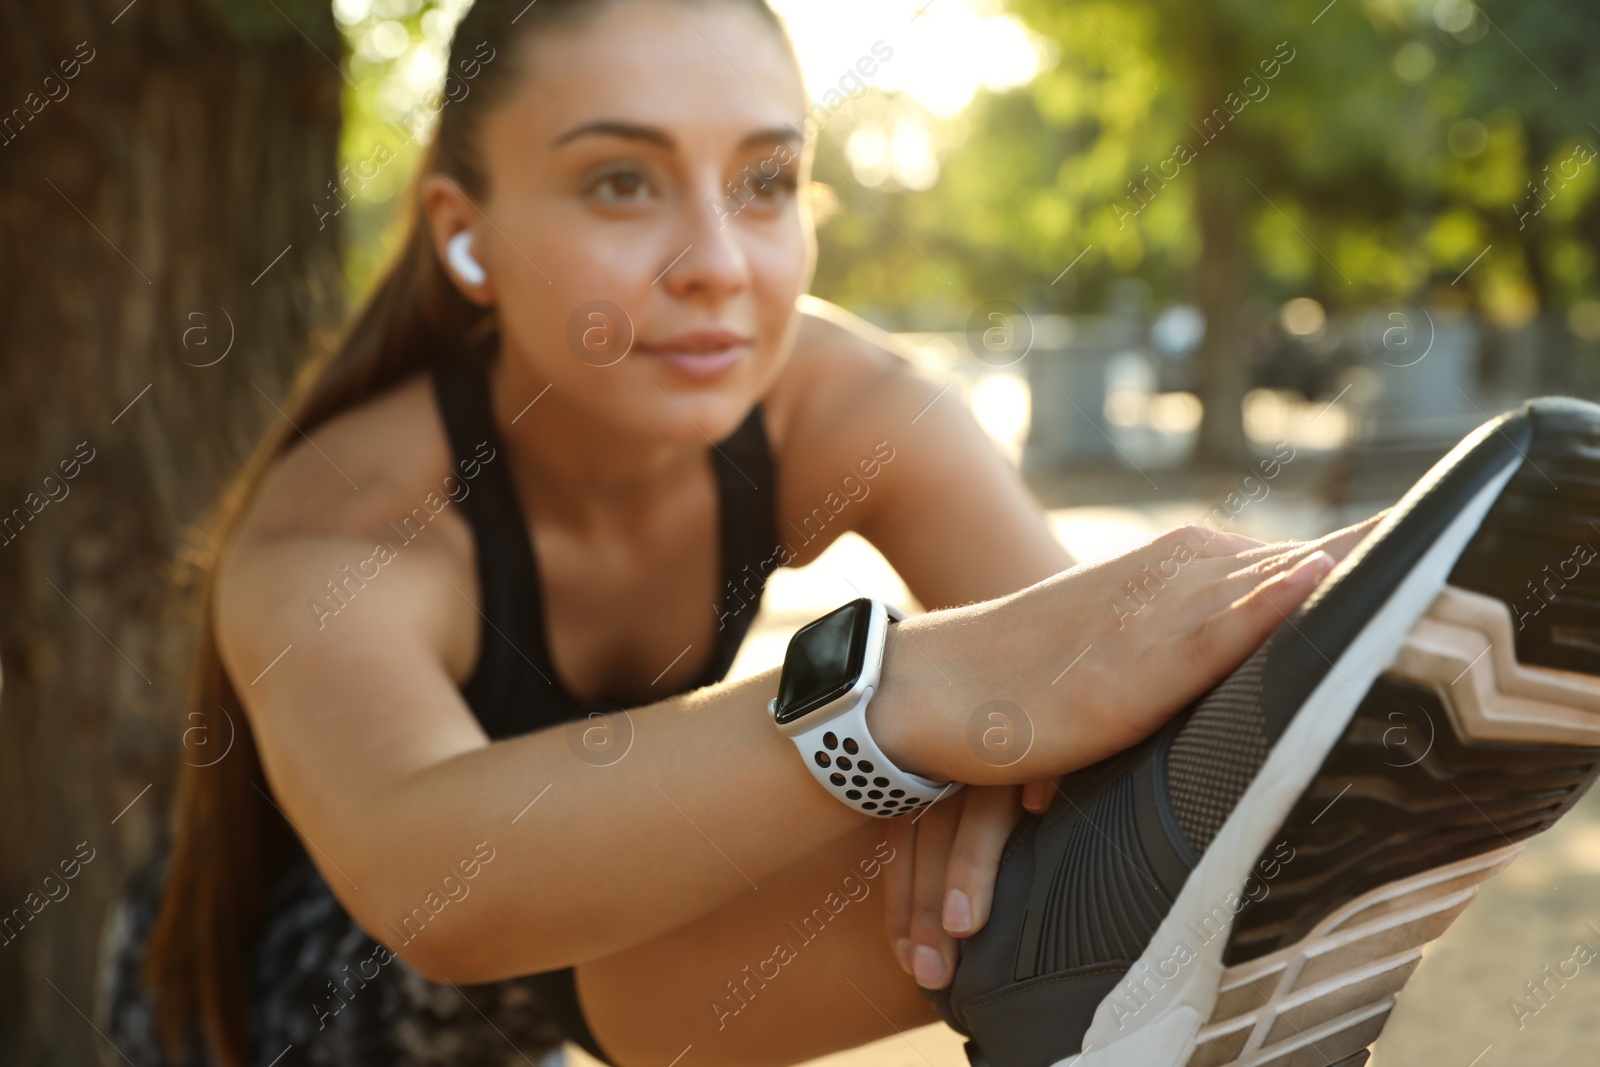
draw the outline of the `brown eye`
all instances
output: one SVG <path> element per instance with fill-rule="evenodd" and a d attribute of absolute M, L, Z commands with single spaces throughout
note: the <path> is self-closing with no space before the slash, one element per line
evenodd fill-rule
<path fill-rule="evenodd" d="M 647 177 L 642 172 L 631 168 L 605 172 L 594 179 L 589 188 L 592 195 L 601 201 L 613 203 L 638 203 L 648 199 L 651 191 Z"/>
<path fill-rule="evenodd" d="M 782 172 L 769 179 L 758 177 L 746 183 L 750 199 L 770 205 L 780 203 L 793 195 L 797 191 L 798 181 L 794 174 L 787 172 Z"/>
<path fill-rule="evenodd" d="M 787 189 L 781 181 L 774 180 L 772 181 L 761 181 L 756 184 L 755 191 L 759 197 L 770 200 L 778 198 Z"/>
<path fill-rule="evenodd" d="M 606 179 L 606 187 L 616 195 L 624 198 L 636 196 L 642 188 L 643 184 L 636 174 L 622 174 Z"/>

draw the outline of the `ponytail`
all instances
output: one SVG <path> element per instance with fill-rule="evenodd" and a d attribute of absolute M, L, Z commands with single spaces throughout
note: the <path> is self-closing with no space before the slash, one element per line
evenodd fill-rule
<path fill-rule="evenodd" d="M 476 0 L 453 33 L 447 70 L 472 71 L 471 91 L 440 106 L 438 128 L 407 194 L 402 245 L 338 341 L 312 356 L 297 374 L 284 408 L 288 419 L 272 423 L 205 518 L 189 534 L 180 556 L 196 570 L 195 623 L 200 634 L 187 700 L 190 719 L 224 713 L 235 725 L 236 741 L 228 756 L 209 766 L 183 765 L 174 800 L 172 841 L 161 905 L 143 955 L 141 977 L 151 993 L 161 1039 L 174 1064 L 197 1029 L 219 1067 L 246 1067 L 251 1060 L 248 1017 L 250 956 L 264 920 L 268 891 L 300 842 L 273 802 L 238 694 L 219 657 L 213 610 L 217 563 L 272 464 L 303 434 L 412 376 L 443 363 L 467 361 L 486 367 L 499 349 L 498 322 L 494 308 L 479 308 L 457 289 L 438 260 L 422 199 L 423 177 L 434 172 L 449 176 L 473 199 L 481 202 L 489 191 L 476 140 L 483 116 L 502 99 L 521 73 L 515 47 L 545 28 L 590 16 L 603 7 L 602 0 Z M 779 27 L 765 0 L 736 0 L 751 5 Z"/>

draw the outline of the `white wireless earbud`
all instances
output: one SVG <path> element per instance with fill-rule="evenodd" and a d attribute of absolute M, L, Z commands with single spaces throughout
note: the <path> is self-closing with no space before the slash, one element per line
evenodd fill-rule
<path fill-rule="evenodd" d="M 480 285 L 486 280 L 486 273 L 471 252 L 473 236 L 470 230 L 462 229 L 447 242 L 446 251 L 447 258 L 458 275 L 470 284 Z"/>

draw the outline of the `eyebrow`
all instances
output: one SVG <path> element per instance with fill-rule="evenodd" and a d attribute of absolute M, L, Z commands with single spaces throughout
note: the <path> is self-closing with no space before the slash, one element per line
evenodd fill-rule
<path fill-rule="evenodd" d="M 574 127 L 556 138 L 551 146 L 558 147 L 584 136 L 607 136 L 650 143 L 670 150 L 676 148 L 676 142 L 669 134 L 659 128 L 616 120 L 597 120 Z M 744 138 L 739 147 L 744 148 L 802 140 L 796 128 L 788 126 L 777 126 L 756 131 Z"/>

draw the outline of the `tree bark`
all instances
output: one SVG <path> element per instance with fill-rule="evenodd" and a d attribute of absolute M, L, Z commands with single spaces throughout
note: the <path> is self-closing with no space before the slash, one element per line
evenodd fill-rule
<path fill-rule="evenodd" d="M 327 1 L 278 0 L 275 7 L 231 0 L 60 0 L 0 5 L 0 340 L 0 663 L 0 1062 L 18 1067 L 120 1060 L 84 1017 L 95 1014 L 94 962 L 104 917 L 129 865 L 142 859 L 167 815 L 174 772 L 183 758 L 184 707 L 193 638 L 181 542 L 281 403 L 309 335 L 335 323 L 340 303 L 340 251 L 336 229 L 319 230 L 313 208 L 337 171 L 341 44 Z"/>
<path fill-rule="evenodd" d="M 1205 120 L 1228 92 L 1219 64 L 1227 64 L 1230 73 L 1243 65 L 1230 61 L 1235 49 L 1222 14 L 1210 5 L 1190 6 L 1179 24 L 1185 26 L 1179 53 L 1185 59 L 1186 81 L 1194 109 L 1196 191 L 1195 208 L 1201 247 L 1193 275 L 1193 293 L 1205 320 L 1205 335 L 1195 355 L 1203 413 L 1193 459 L 1199 465 L 1233 467 L 1250 461 L 1251 453 L 1243 422 L 1242 401 L 1250 383 L 1239 319 L 1251 283 L 1250 262 L 1245 245 L 1243 194 L 1255 195 L 1247 184 L 1239 131 L 1229 126 L 1207 142 Z"/>
<path fill-rule="evenodd" d="M 1198 464 L 1230 467 L 1250 463 L 1251 451 L 1243 423 L 1242 402 L 1250 383 L 1241 328 L 1241 309 L 1248 295 L 1249 266 L 1240 232 L 1243 219 L 1237 186 L 1244 186 L 1244 176 L 1220 147 L 1212 156 L 1198 159 L 1196 208 L 1202 243 L 1194 278 L 1194 296 L 1206 322 L 1204 338 L 1196 355 L 1199 372 L 1199 391 L 1203 412 L 1194 458 Z"/>

